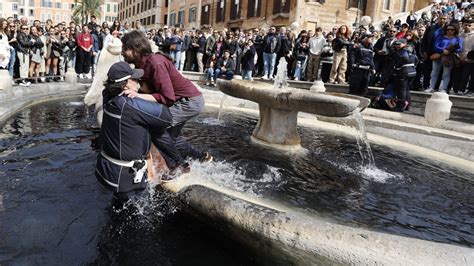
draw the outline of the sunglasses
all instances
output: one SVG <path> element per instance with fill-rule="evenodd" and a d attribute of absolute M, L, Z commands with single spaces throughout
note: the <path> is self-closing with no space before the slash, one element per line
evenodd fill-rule
<path fill-rule="evenodd" d="M 28 30 L 28 28 L 21 28 L 21 30 Z"/>
<path fill-rule="evenodd" d="M 448 27 L 447 31 L 455 31 L 455 29 L 449 28 Z"/>

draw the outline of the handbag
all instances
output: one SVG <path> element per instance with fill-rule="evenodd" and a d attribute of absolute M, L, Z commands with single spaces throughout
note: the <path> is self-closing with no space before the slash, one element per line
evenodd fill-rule
<path fill-rule="evenodd" d="M 42 57 L 41 58 L 41 53 L 40 49 L 36 49 L 36 51 L 32 54 L 31 61 L 35 63 L 41 63 Z"/>
<path fill-rule="evenodd" d="M 435 61 L 440 59 L 441 58 L 441 54 L 437 53 L 435 53 L 431 55 L 430 58 L 432 61 Z"/>
<path fill-rule="evenodd" d="M 441 62 L 444 67 L 458 67 L 460 64 L 460 60 L 457 54 L 450 54 L 448 55 L 443 55 L 441 58 Z"/>

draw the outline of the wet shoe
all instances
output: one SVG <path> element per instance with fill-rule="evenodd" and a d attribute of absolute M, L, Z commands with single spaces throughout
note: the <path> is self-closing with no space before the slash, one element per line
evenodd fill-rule
<path fill-rule="evenodd" d="M 199 161 L 205 163 L 209 163 L 213 161 L 213 157 L 210 153 L 206 151 L 206 153 L 205 151 L 203 155 L 199 160 Z"/>

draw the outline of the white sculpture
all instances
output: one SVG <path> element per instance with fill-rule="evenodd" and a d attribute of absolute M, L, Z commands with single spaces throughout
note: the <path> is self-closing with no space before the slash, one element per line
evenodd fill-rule
<path fill-rule="evenodd" d="M 432 94 L 431 98 L 427 100 L 424 116 L 427 120 L 428 124 L 435 127 L 440 125 L 449 119 L 452 103 L 449 99 L 449 94 L 440 92 L 436 92 Z"/>
<path fill-rule="evenodd" d="M 103 110 L 102 106 L 103 104 L 102 92 L 104 88 L 103 84 L 107 78 L 107 73 L 109 69 L 113 64 L 122 60 L 121 54 L 122 48 L 122 43 L 119 38 L 114 38 L 109 44 L 107 48 L 101 52 L 97 66 L 97 70 L 95 74 L 93 82 L 87 93 L 84 98 L 84 103 L 88 106 L 96 105 L 95 106 L 97 117 L 97 121 L 100 127 L 102 122 Z"/>

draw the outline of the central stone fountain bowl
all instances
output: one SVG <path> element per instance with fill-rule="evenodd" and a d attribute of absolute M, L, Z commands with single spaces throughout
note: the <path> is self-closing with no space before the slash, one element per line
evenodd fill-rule
<path fill-rule="evenodd" d="M 297 131 L 297 116 L 300 111 L 324 116 L 335 117 L 345 117 L 351 115 L 356 110 L 363 110 L 369 105 L 370 100 L 360 97 L 334 93 L 317 93 L 294 88 L 275 89 L 272 85 L 261 82 L 238 80 L 217 80 L 219 90 L 226 94 L 231 96 L 248 100 L 258 103 L 260 114 L 258 124 L 254 130 L 251 138 L 253 142 L 276 148 L 287 150 L 291 150 L 300 149 L 300 137 Z"/>

